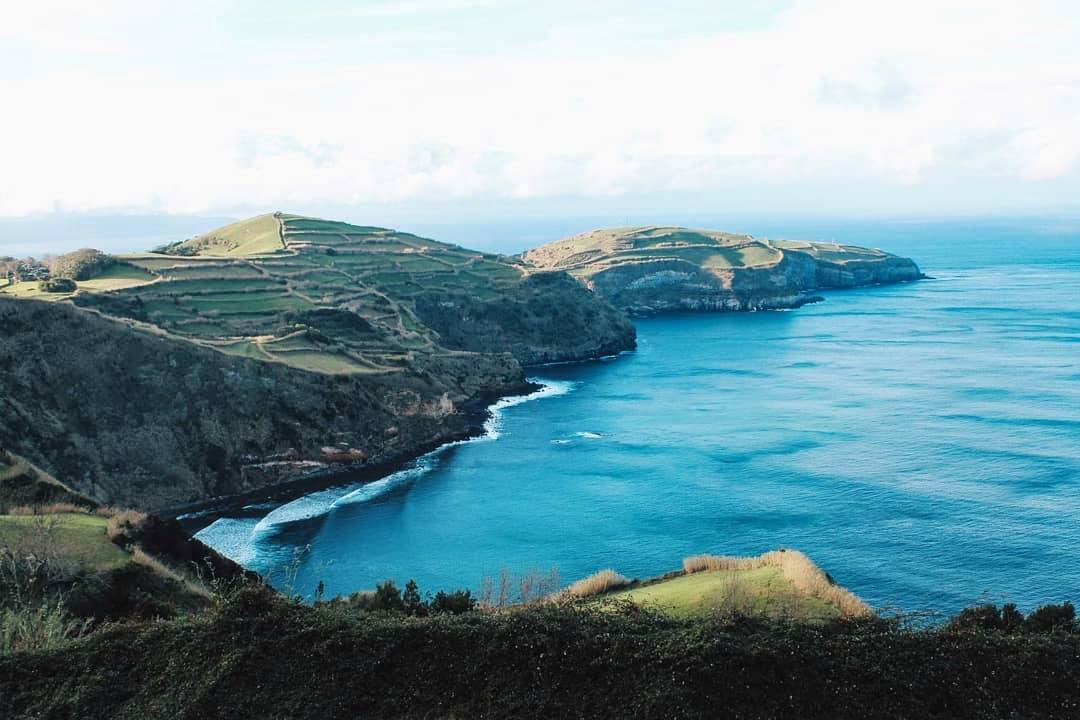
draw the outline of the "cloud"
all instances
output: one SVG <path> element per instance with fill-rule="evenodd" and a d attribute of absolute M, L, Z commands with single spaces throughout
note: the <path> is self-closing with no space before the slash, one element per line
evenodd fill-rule
<path fill-rule="evenodd" d="M 326 17 L 390 17 L 416 15 L 436 14 L 494 6 L 494 0 L 397 0 L 386 2 L 377 2 L 364 5 L 351 5 L 347 7 L 334 8 L 324 11 Z"/>
<path fill-rule="evenodd" d="M 754 29 L 700 31 L 667 38 L 662 46 L 581 42 L 591 26 L 578 25 L 568 34 L 542 10 L 521 8 L 552 28 L 543 42 L 506 47 L 499 29 L 482 25 L 471 53 L 418 50 L 416 59 L 388 59 L 362 54 L 369 37 L 327 27 L 314 34 L 283 22 L 275 29 L 205 22 L 210 5 L 170 12 L 165 26 L 145 6 L 115 5 L 127 15 L 113 27 L 109 11 L 65 21 L 65 5 L 23 19 L 56 54 L 6 83 L 0 138 L 0 215 L 119 208 L 187 212 L 334 204 L 425 203 L 461 199 L 481 204 L 506 199 L 724 192 L 753 185 L 766 197 L 775 189 L 808 186 L 891 189 L 934 183 L 1026 183 L 1052 180 L 1078 190 L 1080 82 L 1077 12 L 1056 2 L 963 1 L 890 3 L 803 1 Z M 362 6 L 361 13 L 425 18 L 444 11 L 487 4 L 462 0 L 406 0 Z"/>

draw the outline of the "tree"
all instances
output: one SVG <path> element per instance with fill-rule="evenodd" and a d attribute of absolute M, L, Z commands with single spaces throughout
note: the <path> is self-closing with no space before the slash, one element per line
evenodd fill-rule
<path fill-rule="evenodd" d="M 428 608 L 421 598 L 417 583 L 411 578 L 406 585 L 402 595 L 402 599 L 405 612 L 412 616 L 422 616 L 427 615 Z"/>

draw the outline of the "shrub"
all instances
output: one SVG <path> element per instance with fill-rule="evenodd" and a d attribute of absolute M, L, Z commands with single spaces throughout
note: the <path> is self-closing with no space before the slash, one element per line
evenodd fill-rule
<path fill-rule="evenodd" d="M 1067 601 L 1062 604 L 1041 606 L 1029 614 L 1023 625 L 1024 631 L 1034 633 L 1060 631 L 1069 631 L 1075 629 L 1075 610 L 1073 604 Z"/>
<path fill-rule="evenodd" d="M 421 598 L 418 586 L 414 580 L 410 579 L 407 584 L 402 594 L 402 599 L 405 613 L 414 616 L 423 616 L 427 614 L 428 608 Z"/>
<path fill-rule="evenodd" d="M 60 646 L 83 635 L 88 629 L 90 621 L 72 617 L 60 602 L 53 604 L 44 603 L 37 606 L 22 606 L 0 610 L 0 653 L 8 653 L 32 650 L 49 650 Z"/>
<path fill-rule="evenodd" d="M 145 513 L 129 510 L 125 510 L 112 515 L 108 521 L 106 529 L 107 537 L 114 543 L 121 546 L 126 546 L 141 539 L 148 517 Z"/>
<path fill-rule="evenodd" d="M 456 615 L 466 613 L 475 609 L 476 601 L 469 590 L 458 590 L 448 594 L 440 590 L 431 601 L 430 610 L 432 614 L 452 614 Z"/>
<path fill-rule="evenodd" d="M 53 278 L 48 280 L 43 280 L 39 282 L 39 288 L 42 292 L 49 293 L 71 293 L 76 291 L 77 285 L 74 281 L 68 278 Z"/>
<path fill-rule="evenodd" d="M 998 630 L 1002 628 L 1002 613 L 995 604 L 987 604 L 981 606 L 965 608 L 950 620 L 947 627 L 953 630 Z M 1015 612 L 1015 604 L 1011 607 Z"/>
<path fill-rule="evenodd" d="M 375 591 L 363 591 L 355 593 L 349 597 L 348 602 L 355 607 L 362 610 L 376 612 L 405 612 L 405 604 L 400 593 L 393 580 L 387 580 L 382 583 L 378 584 Z"/>
<path fill-rule="evenodd" d="M 86 280 L 91 278 L 116 262 L 114 257 L 93 249 L 83 248 L 58 257 L 52 262 L 51 273 L 54 278 L 61 278 L 75 280 Z"/>

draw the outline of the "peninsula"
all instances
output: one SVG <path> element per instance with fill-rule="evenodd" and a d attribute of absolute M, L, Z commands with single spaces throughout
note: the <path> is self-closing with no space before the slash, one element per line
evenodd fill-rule
<path fill-rule="evenodd" d="M 538 268 L 567 271 L 603 298 L 631 314 L 641 315 L 667 311 L 736 311 L 792 308 L 820 299 L 812 293 L 822 289 L 855 287 L 911 281 L 923 277 L 915 262 L 876 249 L 827 243 L 757 239 L 749 235 L 663 226 L 595 230 L 553 242 L 524 253 L 523 260 Z"/>

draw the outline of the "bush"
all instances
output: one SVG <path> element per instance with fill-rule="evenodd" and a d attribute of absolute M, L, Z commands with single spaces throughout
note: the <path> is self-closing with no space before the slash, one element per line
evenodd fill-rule
<path fill-rule="evenodd" d="M 90 621 L 77 619 L 69 615 L 61 602 L 54 604 L 42 604 L 38 606 L 23 606 L 0 610 L 0 653 L 7 653 L 32 650 L 49 650 L 60 646 L 70 640 L 80 637 L 87 631 Z"/>
<path fill-rule="evenodd" d="M 469 612 L 475 609 L 476 601 L 469 590 L 459 590 L 448 594 L 442 591 L 437 592 L 430 605 L 431 614 L 450 614 L 457 615 Z"/>
<path fill-rule="evenodd" d="M 378 584 L 374 592 L 357 592 L 349 597 L 348 602 L 355 607 L 362 610 L 376 612 L 405 612 L 405 604 L 400 593 L 393 580 L 387 580 L 382 583 Z"/>
<path fill-rule="evenodd" d="M 1024 631 L 1033 633 L 1075 630 L 1075 610 L 1071 601 L 1058 605 L 1048 605 L 1039 607 L 1029 614 L 1023 625 Z"/>
<path fill-rule="evenodd" d="M 950 630 L 965 630 L 998 631 L 1011 634 L 1022 633 L 1073 632 L 1077 630 L 1074 605 L 1070 602 L 1064 604 L 1040 606 L 1025 619 L 1015 604 L 1006 604 L 999 610 L 995 604 L 989 604 L 964 609 L 947 623 L 946 628 Z"/>
<path fill-rule="evenodd" d="M 121 546 L 126 546 L 135 542 L 142 538 L 148 517 L 145 513 L 129 510 L 116 513 L 109 518 L 106 529 L 107 538 L 114 543 Z"/>
<path fill-rule="evenodd" d="M 51 293 L 71 293 L 76 291 L 77 285 L 73 280 L 66 278 L 53 278 L 48 280 L 43 280 L 39 282 L 39 288 L 42 292 Z"/>
<path fill-rule="evenodd" d="M 1002 628 L 1003 621 L 1001 612 L 995 604 L 987 604 L 980 606 L 965 608 L 949 621 L 947 628 L 955 630 L 998 630 Z M 1011 607 L 1015 611 L 1015 604 Z M 1024 619 L 1021 614 L 1021 621 Z"/>
<path fill-rule="evenodd" d="M 54 278 L 61 278 L 75 280 L 88 280 L 115 263 L 115 258 L 97 250 L 85 248 L 57 257 L 52 264 L 51 273 Z"/>

